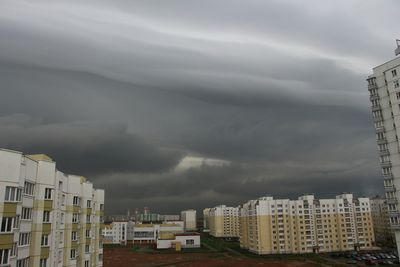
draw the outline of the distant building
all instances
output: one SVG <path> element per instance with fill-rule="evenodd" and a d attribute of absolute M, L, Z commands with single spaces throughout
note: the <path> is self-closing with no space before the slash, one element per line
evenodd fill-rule
<path fill-rule="evenodd" d="M 83 177 L 74 175 L 67 175 L 56 169 L 56 162 L 46 155 L 24 155 L 19 152 L 4 149 L 0 149 L 0 266 L 102 266 L 103 253 L 101 232 L 104 213 L 104 190 L 94 188 L 92 184 Z"/>
<path fill-rule="evenodd" d="M 263 197 L 256 200 L 251 200 L 244 204 L 240 209 L 240 246 L 245 249 L 258 254 L 270 254 L 303 253 L 356 250 L 373 248 L 374 242 L 374 236 L 372 223 L 370 202 L 368 198 L 353 198 L 353 194 L 342 194 L 333 199 L 315 199 L 313 195 L 304 195 L 297 200 L 281 199 L 274 199 L 270 197 Z"/>
<path fill-rule="evenodd" d="M 185 231 L 196 231 L 197 229 L 197 225 L 196 210 L 191 209 L 189 210 L 185 210 L 181 212 L 181 219 L 184 223 Z"/>
<path fill-rule="evenodd" d="M 109 224 L 105 224 L 104 228 L 102 229 L 103 239 L 103 243 L 106 244 L 119 244 L 126 245 L 127 243 L 127 228 L 128 222 L 113 222 Z"/>
<path fill-rule="evenodd" d="M 209 232 L 209 216 L 211 208 L 207 208 L 203 210 L 203 232 Z"/>
<path fill-rule="evenodd" d="M 180 215 L 160 215 L 160 220 L 163 221 L 179 221 L 180 219 Z"/>
<path fill-rule="evenodd" d="M 371 108 L 375 129 L 380 165 L 384 181 L 384 185 L 389 217 L 389 221 L 395 234 L 398 252 L 400 255 L 400 206 L 399 208 L 400 194 L 397 188 L 400 188 L 400 152 L 399 148 L 400 144 L 399 140 L 400 122 L 400 57 L 397 57 L 385 63 L 373 68 L 373 74 L 369 76 L 367 80 L 368 84 L 368 89 L 370 93 Z M 396 56 L 400 50 L 400 42 L 397 41 Z"/>
<path fill-rule="evenodd" d="M 373 224 L 375 239 L 377 243 L 382 246 L 389 247 L 395 246 L 395 237 L 393 232 L 390 226 L 388 208 L 387 209 L 386 199 L 381 198 L 379 197 L 375 197 L 370 200 L 371 206 L 371 212 Z"/>
<path fill-rule="evenodd" d="M 191 232 L 192 233 L 187 233 L 173 234 L 169 233 L 160 235 L 157 240 L 157 246 L 156 244 L 157 249 L 166 249 L 173 248 L 179 250 L 182 248 L 186 249 L 189 248 L 199 248 L 201 247 L 200 238 L 200 234 Z"/>
<path fill-rule="evenodd" d="M 239 228 L 240 230 L 239 223 L 240 219 L 239 218 L 239 207 L 228 207 L 224 205 L 221 205 L 216 207 L 209 209 L 208 221 L 209 225 L 210 235 L 217 237 L 239 237 Z"/>

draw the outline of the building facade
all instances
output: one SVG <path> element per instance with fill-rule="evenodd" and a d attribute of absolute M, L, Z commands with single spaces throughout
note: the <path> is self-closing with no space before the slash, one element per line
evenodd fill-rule
<path fill-rule="evenodd" d="M 370 198 L 371 209 L 371 213 L 375 238 L 377 244 L 381 246 L 388 247 L 393 247 L 395 244 L 395 239 L 394 234 L 390 226 L 388 209 L 387 206 L 386 199 L 378 197 Z"/>
<path fill-rule="evenodd" d="M 211 208 L 207 208 L 203 210 L 203 232 L 209 232 L 209 216 Z"/>
<path fill-rule="evenodd" d="M 239 237 L 239 207 L 228 207 L 224 205 L 220 205 L 209 210 L 208 221 L 209 226 L 210 234 L 215 237 Z"/>
<path fill-rule="evenodd" d="M 371 107 L 375 128 L 379 159 L 383 178 L 390 224 L 395 234 L 398 251 L 400 252 L 400 219 L 398 203 L 400 196 L 400 191 L 396 190 L 400 187 L 400 145 L 399 141 L 400 123 L 400 56 L 373 69 L 373 74 L 368 77 L 367 81 L 370 94 Z"/>
<path fill-rule="evenodd" d="M 95 188 L 84 177 L 64 174 L 56 169 L 56 163 L 46 155 L 24 155 L 19 152 L 4 149 L 0 149 L 0 218 L 1 223 L 0 232 L 0 265 L 23 267 L 28 266 L 38 266 L 42 267 L 53 266 L 81 266 L 85 267 L 96 266 L 102 266 L 102 257 L 103 253 L 100 231 L 102 224 L 104 209 L 104 191 Z"/>
<path fill-rule="evenodd" d="M 197 229 L 197 223 L 196 210 L 191 209 L 189 210 L 185 210 L 181 212 L 181 219 L 184 223 L 185 231 L 196 231 Z"/>
<path fill-rule="evenodd" d="M 141 223 L 137 223 L 130 221 L 127 224 L 127 237 L 128 243 L 156 243 L 158 237 L 162 235 L 171 234 L 175 234 L 184 233 L 184 222 L 182 221 L 165 222 L 156 224 Z"/>
<path fill-rule="evenodd" d="M 353 194 L 342 194 L 333 199 L 315 199 L 313 195 L 304 195 L 297 200 L 281 199 L 274 199 L 270 197 L 265 197 L 249 201 L 241 206 L 240 211 L 240 246 L 245 249 L 258 254 L 271 254 L 304 253 L 342 251 L 371 248 L 374 243 L 374 237 L 369 198 L 353 198 Z"/>
<path fill-rule="evenodd" d="M 105 224 L 103 229 L 102 230 L 103 240 L 103 244 L 119 244 L 126 245 L 127 243 L 127 232 L 128 232 L 127 228 L 128 222 L 120 222 L 114 221 L 114 222 L 107 224 Z"/>

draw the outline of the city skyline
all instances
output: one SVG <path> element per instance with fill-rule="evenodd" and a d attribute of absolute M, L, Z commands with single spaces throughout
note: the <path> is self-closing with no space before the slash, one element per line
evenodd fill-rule
<path fill-rule="evenodd" d="M 384 192 L 377 151 L 366 80 L 372 68 L 394 57 L 399 1 L 386 1 L 384 6 L 378 1 L 338 1 L 323 4 L 316 1 L 299 1 L 245 2 L 203 1 L 199 3 L 176 1 L 161 3 L 154 1 L 48 1 L 34 2 L 5 0 L 0 5 L 0 129 L 0 147 L 17 150 L 27 154 L 45 153 L 55 160 L 58 168 L 68 173 L 86 175 L 96 188 L 104 188 L 106 193 L 106 214 L 124 214 L 128 208 L 150 207 L 152 211 L 168 214 L 191 208 L 199 210 L 221 204 L 233 205 L 268 195 L 287 199 L 305 193 L 314 193 L 320 197 L 330 197 L 346 191 L 370 197 Z"/>

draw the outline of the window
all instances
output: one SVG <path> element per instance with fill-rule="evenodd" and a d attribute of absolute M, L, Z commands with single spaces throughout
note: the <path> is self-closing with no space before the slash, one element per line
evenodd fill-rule
<path fill-rule="evenodd" d="M 394 88 L 399 88 L 400 85 L 399 80 L 397 80 L 393 82 L 394 84 Z"/>
<path fill-rule="evenodd" d="M 86 238 L 90 238 L 91 236 L 91 231 L 90 230 L 86 230 Z"/>
<path fill-rule="evenodd" d="M 17 261 L 17 265 L 15 266 L 20 267 L 28 267 L 29 265 L 29 257 L 26 258 L 22 259 L 21 259 Z"/>
<path fill-rule="evenodd" d="M 400 99 L 400 92 L 396 92 L 396 95 L 397 99 Z"/>
<path fill-rule="evenodd" d="M 52 198 L 51 194 L 52 196 L 52 189 L 50 188 L 45 188 L 45 194 L 44 199 L 50 200 Z"/>
<path fill-rule="evenodd" d="M 104 204 L 100 204 L 100 210 L 103 211 L 104 209 Z"/>
<path fill-rule="evenodd" d="M 90 245 L 85 245 L 85 253 L 90 253 Z"/>
<path fill-rule="evenodd" d="M 71 249 L 70 254 L 70 259 L 75 259 L 76 257 L 76 249 Z"/>
<path fill-rule="evenodd" d="M 42 234 L 41 241 L 41 246 L 49 246 L 49 241 L 48 243 L 49 239 L 49 235 L 47 234 Z"/>
<path fill-rule="evenodd" d="M 0 249 L 0 265 L 4 265 L 9 264 L 10 249 Z"/>
<path fill-rule="evenodd" d="M 1 224 L 0 233 L 8 233 L 12 231 L 12 229 L 14 218 L 12 217 L 3 217 L 2 220 Z"/>
<path fill-rule="evenodd" d="M 19 225 L 20 215 L 18 215 L 14 218 L 13 227 L 14 229 L 18 229 L 19 227 Z"/>
<path fill-rule="evenodd" d="M 87 208 L 91 208 L 91 200 L 87 200 Z"/>
<path fill-rule="evenodd" d="M 84 267 L 90 267 L 90 264 L 89 260 L 86 260 L 84 264 Z"/>
<path fill-rule="evenodd" d="M 18 244 L 16 241 L 15 244 L 14 242 L 10 253 L 10 257 L 15 257 L 17 254 L 17 248 Z"/>
<path fill-rule="evenodd" d="M 62 206 L 66 205 L 65 204 L 65 199 L 66 197 L 64 193 L 62 196 Z"/>
<path fill-rule="evenodd" d="M 72 223 L 78 223 L 79 221 L 79 214 L 75 213 L 73 213 L 72 219 Z"/>
<path fill-rule="evenodd" d="M 72 231 L 71 234 L 71 239 L 72 241 L 76 241 L 77 239 L 77 232 L 76 231 Z"/>
<path fill-rule="evenodd" d="M 40 263 L 39 267 L 47 267 L 47 258 L 42 258 L 41 260 L 40 258 Z"/>
<path fill-rule="evenodd" d="M 89 223 L 91 222 L 91 215 L 87 215 L 86 218 L 86 222 Z"/>
<path fill-rule="evenodd" d="M 80 205 L 80 198 L 78 196 L 74 196 L 73 199 L 73 205 L 78 206 Z"/>
<path fill-rule="evenodd" d="M 61 224 L 64 224 L 64 213 L 62 213 L 61 212 L 60 217 Z"/>
<path fill-rule="evenodd" d="M 397 70 L 395 69 L 391 71 L 392 75 L 392 77 L 398 76 L 397 75 Z"/>
<path fill-rule="evenodd" d="M 192 239 L 188 239 L 190 240 L 186 240 L 186 245 L 194 245 L 194 240 Z"/>
<path fill-rule="evenodd" d="M 22 207 L 22 211 L 21 218 L 23 220 L 31 220 L 32 218 L 32 208 L 30 208 Z"/>
<path fill-rule="evenodd" d="M 33 196 L 34 194 L 34 184 L 30 182 L 25 182 L 24 185 L 24 189 L 23 193 L 26 195 L 28 195 Z"/>
<path fill-rule="evenodd" d="M 6 186 L 5 197 L 5 202 L 17 202 L 21 201 L 21 192 L 22 190 L 16 187 Z"/>
<path fill-rule="evenodd" d="M 19 241 L 18 246 L 25 246 L 30 244 L 30 241 L 31 233 L 20 233 L 19 236 Z"/>
<path fill-rule="evenodd" d="M 50 222 L 50 211 L 43 211 L 43 222 L 47 223 Z"/>

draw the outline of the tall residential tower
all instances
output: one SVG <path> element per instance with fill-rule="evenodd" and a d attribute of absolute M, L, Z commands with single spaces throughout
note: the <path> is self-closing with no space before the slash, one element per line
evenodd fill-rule
<path fill-rule="evenodd" d="M 387 62 L 372 69 L 374 73 L 368 77 L 368 89 L 370 93 L 370 100 L 372 104 L 372 112 L 376 133 L 379 157 L 386 195 L 390 224 L 395 233 L 396 240 L 398 251 L 400 247 L 400 211 L 398 203 L 400 196 L 400 191 L 395 190 L 400 187 L 400 144 L 399 140 L 400 132 L 400 57 L 397 57 Z M 400 51 L 400 42 L 398 39 L 396 51 Z"/>

